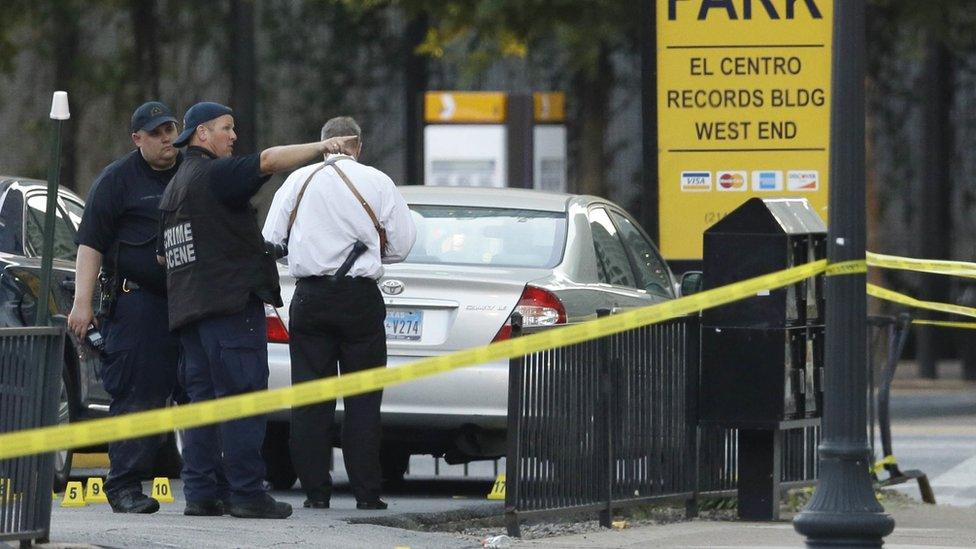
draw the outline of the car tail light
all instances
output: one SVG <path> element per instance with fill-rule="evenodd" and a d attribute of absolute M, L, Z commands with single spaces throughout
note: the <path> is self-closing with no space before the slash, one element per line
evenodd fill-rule
<path fill-rule="evenodd" d="M 535 286 L 526 286 L 514 310 L 522 315 L 523 321 L 523 327 L 531 327 L 548 326 L 566 323 L 566 314 L 564 306 L 554 293 Z M 494 338 L 493 342 L 502 341 L 510 338 L 512 329 L 511 317 L 509 317 Z"/>
<path fill-rule="evenodd" d="M 265 304 L 265 308 L 267 328 L 267 339 L 269 343 L 289 343 L 289 334 L 282 320 L 273 306 Z"/>

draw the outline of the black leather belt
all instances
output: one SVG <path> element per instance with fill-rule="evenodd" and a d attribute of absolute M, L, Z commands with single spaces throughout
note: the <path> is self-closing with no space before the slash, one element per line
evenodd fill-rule
<path fill-rule="evenodd" d="M 140 289 L 140 285 L 133 281 L 129 279 L 124 279 L 121 286 L 121 290 L 126 293 L 133 291 L 131 290 L 136 290 Z"/>
<path fill-rule="evenodd" d="M 302 277 L 298 279 L 298 283 L 303 281 L 321 284 L 333 284 L 341 282 L 350 282 L 363 283 L 368 282 L 374 284 L 377 282 L 373 279 L 368 277 L 354 277 L 330 275 L 324 275 L 320 276 L 316 276 Z"/>

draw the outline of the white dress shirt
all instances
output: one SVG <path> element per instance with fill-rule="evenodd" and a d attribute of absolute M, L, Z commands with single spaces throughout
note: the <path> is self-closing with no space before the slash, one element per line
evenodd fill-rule
<path fill-rule="evenodd" d="M 362 241 L 368 248 L 355 262 L 347 276 L 377 279 L 383 275 L 382 263 L 396 263 L 404 260 L 415 242 L 416 228 L 407 204 L 391 179 L 379 170 L 359 163 L 352 159 L 339 159 L 337 163 L 369 205 L 386 232 L 388 240 L 388 255 L 381 259 L 378 234 L 368 214 L 332 166 L 317 172 L 309 183 L 301 201 L 288 241 L 288 259 L 289 274 L 296 278 L 334 274 L 347 257 L 355 241 Z M 318 163 L 295 170 L 274 196 L 262 233 L 265 239 L 276 244 L 284 243 L 288 229 L 288 220 L 302 186 L 311 173 L 324 163 Z"/>

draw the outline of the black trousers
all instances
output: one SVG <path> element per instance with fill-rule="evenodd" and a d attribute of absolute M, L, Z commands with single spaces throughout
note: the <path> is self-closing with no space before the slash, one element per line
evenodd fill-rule
<path fill-rule="evenodd" d="M 364 278 L 345 278 L 334 281 L 326 278 L 311 277 L 299 279 L 290 308 L 290 351 L 292 384 L 338 375 L 339 371 L 346 374 L 386 365 L 385 322 L 385 305 L 375 281 Z M 353 493 L 358 501 L 372 501 L 380 496 L 381 473 L 379 461 L 380 439 L 380 409 L 383 391 L 344 398 L 344 417 L 341 437 L 345 464 Z M 311 496 L 329 497 L 331 493 L 331 478 L 329 465 L 336 401 L 327 402 L 292 409 L 290 446 L 293 463 L 305 492 Z"/>
<path fill-rule="evenodd" d="M 136 289 L 129 292 L 120 292 L 112 315 L 103 322 L 102 329 L 106 346 L 100 373 L 104 388 L 111 397 L 110 415 L 114 416 L 164 407 L 177 384 L 177 369 L 180 355 L 179 340 L 168 331 L 166 298 L 142 289 Z M 153 476 L 153 464 L 159 447 L 165 437 L 156 435 L 110 443 L 108 447 L 110 470 L 105 483 L 105 493 L 111 500 L 130 492 L 142 492 L 142 480 Z"/>

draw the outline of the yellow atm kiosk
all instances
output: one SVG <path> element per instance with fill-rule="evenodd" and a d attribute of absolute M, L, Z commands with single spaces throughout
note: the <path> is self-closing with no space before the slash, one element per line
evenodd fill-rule
<path fill-rule="evenodd" d="M 567 191 L 566 156 L 565 99 L 562 93 L 507 94 L 502 92 L 477 92 L 433 91 L 425 93 L 423 113 L 423 181 L 425 185 L 532 188 L 563 192 Z"/>

